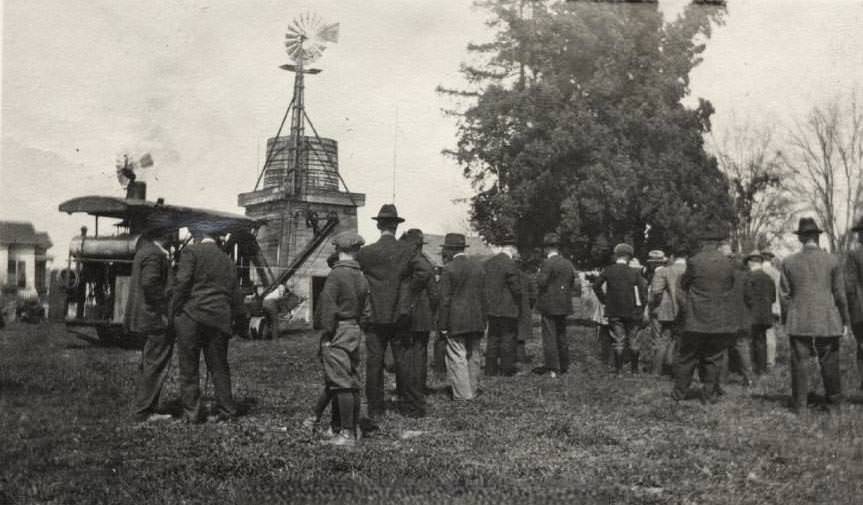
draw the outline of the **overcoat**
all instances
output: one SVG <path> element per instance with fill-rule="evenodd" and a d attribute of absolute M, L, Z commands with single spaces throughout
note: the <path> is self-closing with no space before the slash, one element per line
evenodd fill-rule
<path fill-rule="evenodd" d="M 413 275 L 409 278 L 403 279 L 400 286 L 400 314 L 407 314 L 410 318 L 410 331 L 425 333 L 434 330 L 434 316 L 439 301 L 438 284 L 434 278 L 434 272 L 432 262 L 420 251 L 411 261 Z M 420 280 L 417 287 L 413 289 L 415 278 Z"/>
<path fill-rule="evenodd" d="M 863 246 L 859 246 L 856 250 L 850 251 L 846 259 L 846 290 L 849 313 L 851 324 L 856 325 L 863 323 Z"/>
<path fill-rule="evenodd" d="M 568 315 L 573 313 L 572 298 L 574 293 L 580 297 L 580 285 L 578 285 L 575 268 L 569 260 L 556 254 L 544 260 L 537 276 L 537 285 L 539 293 L 537 305 L 539 312 L 549 315 Z"/>
<path fill-rule="evenodd" d="M 744 300 L 750 312 L 752 326 L 773 326 L 773 321 L 772 306 L 776 299 L 776 292 L 774 283 L 770 275 L 762 270 L 751 271 L 744 289 Z"/>
<path fill-rule="evenodd" d="M 411 261 L 415 255 L 415 249 L 413 245 L 404 241 L 400 241 L 390 234 L 383 234 L 378 241 L 362 248 L 357 255 L 357 260 L 370 286 L 372 313 L 371 323 L 383 325 L 395 324 L 399 315 L 399 297 L 401 282 L 411 275 Z M 417 286 L 428 279 L 414 279 Z"/>
<path fill-rule="evenodd" d="M 468 333 L 482 333 L 485 329 L 486 309 L 484 292 L 485 288 L 485 272 L 483 267 L 477 260 L 469 258 L 462 254 L 457 256 L 445 266 L 441 275 L 440 286 L 440 303 L 438 317 L 438 326 L 441 331 L 447 331 L 453 336 Z"/>
<path fill-rule="evenodd" d="M 232 319 L 245 313 L 243 298 L 233 261 L 214 242 L 206 241 L 202 243 L 190 244 L 184 248 L 179 259 L 172 301 L 172 314 L 177 315 L 184 313 L 197 323 L 216 328 L 226 334 L 232 334 Z"/>
<path fill-rule="evenodd" d="M 521 277 L 519 269 L 514 260 L 504 253 L 499 253 L 486 261 L 484 266 L 485 270 L 485 300 L 488 316 L 505 317 L 515 319 L 519 316 L 522 292 L 521 287 Z"/>
<path fill-rule="evenodd" d="M 124 327 L 128 332 L 141 334 L 161 332 L 167 330 L 165 320 L 168 315 L 168 289 L 170 274 L 170 266 L 168 256 L 164 250 L 150 240 L 143 238 L 133 260 L 128 299 L 124 319 Z"/>
<path fill-rule="evenodd" d="M 622 263 L 616 263 L 607 267 L 598 277 L 593 286 L 596 296 L 604 306 L 605 316 L 611 318 L 620 318 L 633 321 L 642 321 L 644 309 L 647 303 L 647 282 L 638 270 Z"/>
<path fill-rule="evenodd" d="M 712 249 L 699 252 L 687 261 L 686 270 L 681 277 L 680 287 L 685 300 L 684 332 L 689 332 L 713 334 L 734 334 L 740 329 L 739 304 L 737 299 L 735 267 L 729 259 L 718 250 Z"/>
<path fill-rule="evenodd" d="M 812 244 L 807 244 L 798 252 L 785 259 L 781 269 L 781 295 L 786 332 L 792 336 L 822 337 L 841 336 L 843 332 L 843 325 L 847 324 L 848 312 L 843 272 L 836 257 Z"/>

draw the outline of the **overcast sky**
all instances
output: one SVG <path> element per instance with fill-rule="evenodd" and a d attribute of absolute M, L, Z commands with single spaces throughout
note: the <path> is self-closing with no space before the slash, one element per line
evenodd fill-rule
<path fill-rule="evenodd" d="M 277 68 L 287 61 L 282 42 L 288 23 L 299 13 L 311 9 L 327 21 L 341 23 L 340 39 L 317 64 L 324 72 L 307 79 L 307 111 L 321 135 L 339 141 L 340 170 L 351 190 L 367 194 L 367 206 L 360 211 L 360 232 L 374 240 L 373 216 L 382 203 L 392 200 L 394 159 L 397 168 L 395 201 L 410 225 L 435 233 L 464 229 L 465 206 L 453 201 L 471 195 L 458 167 L 439 153 L 454 144 L 454 122 L 439 111 L 449 103 L 433 91 L 437 85 L 459 86 L 458 69 L 468 42 L 488 40 L 483 12 L 472 8 L 467 0 L 428 1 L 410 0 L 224 1 L 4 0 L 3 5 L 2 88 L 2 150 L 0 168 L 0 219 L 27 220 L 53 236 L 55 258 L 64 259 L 69 238 L 91 219 L 61 215 L 56 206 L 64 200 L 87 194 L 122 194 L 114 173 L 114 159 L 123 152 L 151 153 L 157 166 L 147 177 L 150 199 L 161 196 L 171 203 L 239 212 L 235 194 L 252 189 L 264 154 L 264 139 L 273 136 L 290 98 L 292 75 Z M 820 100 L 863 83 L 863 0 L 731 0 L 726 25 L 717 29 L 692 80 L 693 96 L 709 98 L 717 109 L 713 126 L 720 131 L 739 120 L 786 122 Z M 685 0 L 660 2 L 668 15 L 674 15 Z"/>

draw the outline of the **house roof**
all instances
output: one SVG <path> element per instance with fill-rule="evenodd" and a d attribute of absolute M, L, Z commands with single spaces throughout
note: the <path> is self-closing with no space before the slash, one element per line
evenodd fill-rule
<path fill-rule="evenodd" d="M 36 232 L 32 224 L 28 222 L 8 221 L 0 221 L 0 244 L 35 245 L 47 249 L 51 247 L 52 243 L 48 234 L 43 232 Z"/>
<path fill-rule="evenodd" d="M 444 235 L 424 234 L 424 239 L 426 243 L 423 247 L 423 251 L 428 258 L 437 266 L 442 266 L 441 247 L 444 242 Z M 467 247 L 465 251 L 466 255 L 477 257 L 488 257 L 494 255 L 494 252 L 484 243 L 480 237 L 472 236 L 467 236 L 466 241 Z"/>

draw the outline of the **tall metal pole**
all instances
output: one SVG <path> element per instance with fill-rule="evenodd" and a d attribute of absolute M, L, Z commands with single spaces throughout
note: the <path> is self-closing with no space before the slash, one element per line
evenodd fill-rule
<path fill-rule="evenodd" d="M 294 87 L 294 107 L 292 116 L 291 131 L 293 138 L 294 149 L 293 178 L 293 184 L 294 194 L 301 195 L 300 184 L 305 184 L 305 177 L 300 177 L 301 149 L 303 144 L 304 130 L 304 62 L 302 44 L 306 37 L 300 37 L 300 46 L 296 63 Z"/>

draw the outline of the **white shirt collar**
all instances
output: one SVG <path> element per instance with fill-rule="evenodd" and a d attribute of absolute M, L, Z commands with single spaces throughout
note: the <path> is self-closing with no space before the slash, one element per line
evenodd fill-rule
<path fill-rule="evenodd" d="M 453 258 L 455 258 L 461 256 L 465 256 L 467 255 L 463 252 L 459 252 L 455 254 L 454 253 Z"/>
<path fill-rule="evenodd" d="M 202 243 L 215 243 L 215 240 L 209 237 L 205 237 L 199 242 Z"/>
<path fill-rule="evenodd" d="M 547 258 L 551 258 L 555 256 L 557 256 L 560 254 L 556 251 L 552 251 L 547 254 Z"/>
<path fill-rule="evenodd" d="M 505 254 L 510 258 L 514 257 L 513 256 L 511 252 L 505 249 L 503 249 L 502 248 L 501 253 Z"/>
<path fill-rule="evenodd" d="M 674 264 L 686 264 L 686 259 L 684 258 L 676 258 L 674 262 Z"/>
<path fill-rule="evenodd" d="M 627 261 L 624 259 L 618 259 L 614 262 L 617 264 L 619 264 L 628 265 L 628 261 Z"/>

